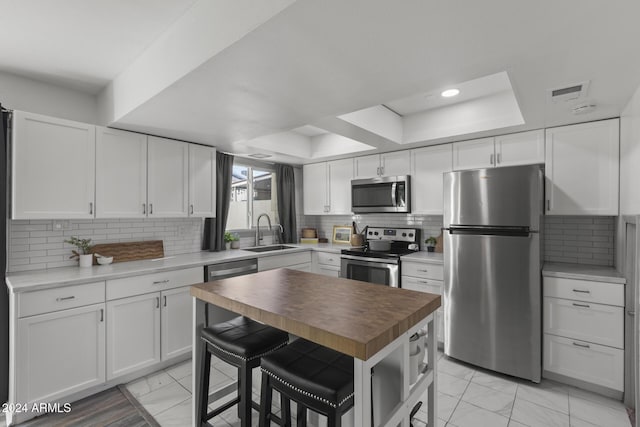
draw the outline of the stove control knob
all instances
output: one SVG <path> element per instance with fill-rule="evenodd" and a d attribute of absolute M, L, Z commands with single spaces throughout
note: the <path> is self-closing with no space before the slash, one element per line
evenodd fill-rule
<path fill-rule="evenodd" d="M 409 233 L 409 237 L 412 237 L 410 238 L 414 237 L 414 234 L 413 233 Z"/>
<path fill-rule="evenodd" d="M 372 235 L 373 233 L 374 232 L 370 231 L 369 230 L 368 235 Z"/>
<path fill-rule="evenodd" d="M 406 233 L 402 233 L 402 237 L 406 237 L 408 235 Z"/>
<path fill-rule="evenodd" d="M 378 236 L 380 234 L 377 232 L 378 231 L 374 232 L 374 235 Z"/>

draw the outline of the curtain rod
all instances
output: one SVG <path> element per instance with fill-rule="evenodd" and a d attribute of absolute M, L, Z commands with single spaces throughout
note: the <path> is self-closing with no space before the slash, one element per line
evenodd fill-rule
<path fill-rule="evenodd" d="M 2 107 L 1 110 L 2 112 L 13 113 L 13 110 Z"/>

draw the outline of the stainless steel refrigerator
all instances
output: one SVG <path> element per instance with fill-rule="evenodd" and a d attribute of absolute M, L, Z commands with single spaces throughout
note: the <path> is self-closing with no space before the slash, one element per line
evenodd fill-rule
<path fill-rule="evenodd" d="M 451 172 L 444 175 L 444 271 L 445 355 L 485 368 L 536 382 L 541 381 L 541 257 L 540 234 L 543 211 L 544 184 L 542 164 Z"/>

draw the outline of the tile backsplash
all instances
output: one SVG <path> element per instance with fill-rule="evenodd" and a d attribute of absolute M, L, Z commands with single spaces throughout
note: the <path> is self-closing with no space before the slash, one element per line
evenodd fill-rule
<path fill-rule="evenodd" d="M 358 229 L 361 233 L 365 226 L 417 228 L 421 230 L 421 248 L 425 239 L 430 236 L 438 236 L 441 232 L 443 217 L 439 216 L 406 214 L 368 214 L 364 215 L 333 215 L 329 216 L 315 215 L 307 215 L 302 217 L 298 224 L 298 229 L 309 227 L 318 229 L 318 237 L 326 237 L 331 241 L 333 229 L 333 225 L 351 225 L 354 220 Z"/>
<path fill-rule="evenodd" d="M 199 218 L 168 218 L 164 219 L 112 219 L 78 220 L 10 220 L 8 229 L 9 247 L 8 272 L 14 272 L 77 265 L 77 261 L 68 259 L 74 247 L 63 241 L 74 235 L 84 239 L 91 238 L 92 244 L 152 240 L 163 240 L 165 255 L 172 255 L 201 251 L 203 219 Z M 55 229 L 55 224 L 60 224 L 63 229 Z"/>
<path fill-rule="evenodd" d="M 147 240 L 164 240 L 165 254 L 170 255 L 197 252 L 201 250 L 202 232 L 202 218 L 169 218 L 165 219 L 112 219 L 90 220 L 9 220 L 9 247 L 8 272 L 15 272 L 77 265 L 77 261 L 69 259 L 73 247 L 63 242 L 71 236 L 92 239 L 92 243 L 111 243 Z M 544 234 L 544 262 L 564 262 L 610 266 L 614 265 L 615 217 L 553 216 L 546 216 Z M 443 217 L 436 215 L 398 214 L 369 214 L 365 215 L 339 215 L 331 216 L 297 215 L 298 230 L 305 227 L 317 228 L 320 237 L 332 238 L 333 225 L 350 225 L 353 220 L 360 231 L 366 226 L 412 227 L 421 229 L 421 249 L 425 238 L 440 235 Z M 241 234 L 241 247 L 253 246 L 255 242 L 253 232 Z M 261 244 L 269 244 L 272 239 L 271 233 L 265 232 L 265 240 Z M 63 229 L 59 230 L 53 226 L 57 223 L 63 224 Z"/>
<path fill-rule="evenodd" d="M 615 236 L 615 217 L 561 216 L 546 216 L 544 234 L 544 261 L 551 262 L 560 262 L 610 266 L 614 266 Z"/>

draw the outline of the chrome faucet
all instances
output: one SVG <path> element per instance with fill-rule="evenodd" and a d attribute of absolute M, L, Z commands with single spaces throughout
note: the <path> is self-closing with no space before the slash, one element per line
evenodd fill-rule
<path fill-rule="evenodd" d="M 263 216 L 267 218 L 267 219 L 269 230 L 272 230 L 272 227 L 270 218 L 267 213 L 263 213 L 258 216 L 256 224 L 256 246 L 260 246 L 260 240 L 262 240 L 262 237 L 260 237 L 260 220 Z"/>

